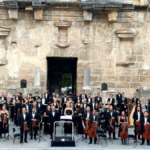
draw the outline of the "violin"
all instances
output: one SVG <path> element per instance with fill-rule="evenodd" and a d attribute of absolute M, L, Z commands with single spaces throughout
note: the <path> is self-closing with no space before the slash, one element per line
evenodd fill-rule
<path fill-rule="evenodd" d="M 24 123 L 24 131 L 28 131 L 28 127 L 27 123 Z"/>
<path fill-rule="evenodd" d="M 3 119 L 3 123 L 6 124 L 7 124 L 7 116 L 5 115 Z"/>
<path fill-rule="evenodd" d="M 144 129 L 143 138 L 146 139 L 150 139 L 150 133 L 149 135 L 150 131 L 150 124 L 146 124 L 144 125 Z"/>
<path fill-rule="evenodd" d="M 92 138 L 95 138 L 97 136 L 97 132 L 96 131 L 98 127 L 98 123 L 97 122 L 93 122 L 91 126 L 91 128 L 88 132 L 88 136 Z"/>
<path fill-rule="evenodd" d="M 37 127 L 36 120 L 33 120 L 33 128 L 36 128 Z"/>
<path fill-rule="evenodd" d="M 142 134 L 141 129 L 140 121 L 138 119 L 136 122 L 137 128 L 136 127 L 137 132 L 137 135 L 141 135 Z"/>
<path fill-rule="evenodd" d="M 115 119 L 110 118 L 109 120 L 109 124 L 107 130 L 109 133 L 114 133 L 115 131 Z"/>
<path fill-rule="evenodd" d="M 126 123 L 122 123 L 121 126 L 122 131 L 120 133 L 120 138 L 123 139 L 127 139 L 128 137 L 128 125 Z"/>
<path fill-rule="evenodd" d="M 87 134 L 88 134 L 88 132 L 90 129 L 90 120 L 88 118 L 85 122 L 86 125 L 84 129 L 84 133 Z"/>

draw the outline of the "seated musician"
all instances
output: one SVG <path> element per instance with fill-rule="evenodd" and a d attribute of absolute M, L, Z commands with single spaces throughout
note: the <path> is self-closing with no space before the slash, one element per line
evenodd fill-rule
<path fill-rule="evenodd" d="M 87 103 L 90 104 L 92 101 L 91 94 L 89 92 L 87 99 Z"/>
<path fill-rule="evenodd" d="M 113 106 L 110 105 L 109 110 L 109 112 L 106 112 L 106 117 L 107 125 L 110 126 L 111 121 L 110 123 L 111 120 L 108 119 L 114 119 L 116 123 L 117 121 L 117 116 L 115 112 L 113 110 Z M 109 137 L 111 140 L 111 135 L 113 132 L 113 139 L 116 139 L 115 134 L 115 125 L 113 128 L 114 130 L 109 132 Z M 110 129 L 111 131 L 111 126 Z"/>
<path fill-rule="evenodd" d="M 135 128 L 134 133 L 135 131 L 135 140 L 136 138 L 138 133 L 137 132 L 137 127 L 136 122 L 141 120 L 141 119 L 143 116 L 143 114 L 140 107 L 137 107 L 137 109 L 134 113 L 133 116 Z M 138 139 L 140 139 L 140 133 L 138 136 Z"/>
<path fill-rule="evenodd" d="M 44 126 L 44 132 L 45 134 L 50 133 L 49 130 L 48 119 L 50 115 L 51 109 L 50 105 L 48 105 L 46 110 L 45 110 L 43 118 Z"/>
<path fill-rule="evenodd" d="M 21 107 L 22 107 L 19 99 L 18 101 L 17 99 L 16 104 L 14 110 L 15 108 L 14 113 L 15 122 L 13 122 L 17 125 L 15 126 L 18 126 L 18 119 L 21 112 Z"/>
<path fill-rule="evenodd" d="M 114 106 L 113 107 L 114 110 L 114 107 L 115 99 L 113 98 L 113 94 L 110 94 L 110 99 L 109 97 L 107 101 L 110 101 L 110 105 Z"/>
<path fill-rule="evenodd" d="M 8 133 L 9 127 L 8 126 L 8 122 L 9 114 L 8 109 L 7 111 L 5 106 L 3 106 L 1 111 L 0 114 L 0 138 L 2 138 L 2 134 L 4 134 L 4 139 L 5 137 L 6 139 L 6 135 L 5 134 Z"/>
<path fill-rule="evenodd" d="M 92 110 L 94 111 L 90 114 L 90 118 L 91 126 L 93 122 L 96 122 L 98 125 L 99 120 L 96 114 L 96 110 Z M 94 141 L 95 145 L 96 144 L 97 138 L 95 136 Z M 90 141 L 89 144 L 92 144 L 92 137 L 90 137 Z"/>
<path fill-rule="evenodd" d="M 89 105 L 86 109 L 85 113 L 84 111 L 83 119 L 84 121 L 84 125 L 86 125 L 85 122 L 86 120 L 90 120 L 90 115 L 91 113 Z M 87 138 L 87 134 L 85 134 L 85 140 Z"/>
<path fill-rule="evenodd" d="M 52 106 L 52 112 L 51 110 L 48 118 L 48 123 L 50 130 L 50 139 L 52 139 L 52 136 L 53 132 L 55 132 L 56 135 L 56 129 L 55 127 L 55 131 L 54 131 L 53 130 L 54 122 L 59 120 L 59 116 L 57 111 L 55 110 L 55 106 Z M 56 123 L 55 126 L 59 124 L 57 123 Z"/>
<path fill-rule="evenodd" d="M 144 145 L 145 141 L 144 137 L 143 137 L 143 134 L 145 130 L 144 130 L 144 125 L 146 125 L 146 124 L 150 124 L 150 118 L 148 117 L 148 112 L 146 111 L 144 112 L 144 116 L 142 116 L 140 122 L 141 123 L 142 141 L 141 145 Z M 150 145 L 150 143 L 149 143 L 149 139 L 147 139 L 147 145 Z M 149 132 L 149 131 L 148 132 Z M 148 133 L 149 134 L 149 133 Z"/>
<path fill-rule="evenodd" d="M 36 109 L 32 108 L 32 112 L 30 114 L 29 112 L 30 124 L 30 136 L 31 134 L 30 140 L 34 139 L 33 138 L 33 131 L 34 133 L 34 138 L 36 141 L 37 129 L 38 121 L 37 123 L 38 117 L 39 117 L 37 111 L 35 114 L 35 110 Z M 34 120 L 35 122 L 36 127 L 33 126 L 34 122 L 33 124 Z"/>
<path fill-rule="evenodd" d="M 118 135 L 120 138 L 120 132 L 122 131 L 121 126 L 123 123 L 129 124 L 128 123 L 128 118 L 125 113 L 125 111 L 122 111 L 121 114 L 121 116 L 119 116 L 118 121 L 119 125 L 120 123 L 119 131 L 119 135 Z M 120 139 L 122 140 L 122 144 L 126 144 L 126 140 L 124 139 Z"/>
<path fill-rule="evenodd" d="M 28 143 L 27 138 L 28 129 L 26 132 L 25 129 L 25 125 L 26 123 L 28 128 L 29 128 L 30 120 L 29 113 L 26 112 L 26 108 L 22 108 L 22 112 L 19 116 L 18 124 L 19 126 L 18 127 L 20 130 L 21 136 L 22 134 L 20 141 L 21 144 L 23 141 L 23 136 L 24 138 L 24 142 L 27 143 Z"/>
<path fill-rule="evenodd" d="M 137 103 L 139 99 L 138 99 L 136 94 L 134 94 L 134 97 L 132 99 L 132 107 L 134 104 L 138 104 Z"/>

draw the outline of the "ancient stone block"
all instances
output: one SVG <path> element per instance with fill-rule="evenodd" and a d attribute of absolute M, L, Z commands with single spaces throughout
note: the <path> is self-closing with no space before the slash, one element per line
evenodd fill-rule
<path fill-rule="evenodd" d="M 9 19 L 18 19 L 18 9 L 9 9 L 8 13 L 9 15 Z"/>
<path fill-rule="evenodd" d="M 129 83 L 125 82 L 116 82 L 116 88 L 129 88 Z"/>
<path fill-rule="evenodd" d="M 108 13 L 108 21 L 117 21 L 117 17 L 118 15 L 117 11 L 111 11 L 109 12 Z"/>
<path fill-rule="evenodd" d="M 150 82 L 150 76 L 140 76 L 140 82 Z"/>
<path fill-rule="evenodd" d="M 38 9 L 34 10 L 34 19 L 37 20 L 42 20 L 43 18 L 43 11 L 44 10 L 40 9 L 41 10 Z"/>
<path fill-rule="evenodd" d="M 84 10 L 83 17 L 84 15 L 84 21 L 92 21 L 92 11 Z"/>

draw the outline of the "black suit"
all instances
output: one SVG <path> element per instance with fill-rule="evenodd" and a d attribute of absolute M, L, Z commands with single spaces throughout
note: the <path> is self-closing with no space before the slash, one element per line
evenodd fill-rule
<path fill-rule="evenodd" d="M 14 115 L 14 107 L 16 106 L 13 106 L 13 102 L 15 105 L 16 101 L 15 99 L 11 99 L 10 102 L 11 109 L 10 107 L 11 115 L 10 116 L 12 119 L 13 122 L 15 118 Z"/>
<path fill-rule="evenodd" d="M 50 96 L 48 93 L 44 93 L 45 99 L 48 100 Z M 47 94 L 47 95 L 46 96 L 46 94 Z"/>
<path fill-rule="evenodd" d="M 63 97 L 62 100 L 63 113 L 64 115 L 64 111 L 66 107 L 67 97 Z"/>
<path fill-rule="evenodd" d="M 46 109 L 48 104 L 48 100 L 45 98 L 41 98 L 41 103 L 43 108 L 42 108 L 44 112 Z"/>
<path fill-rule="evenodd" d="M 27 112 L 28 113 L 32 112 L 31 105 L 27 104 L 23 104 L 22 107 L 22 108 L 26 108 Z"/>
<path fill-rule="evenodd" d="M 35 101 L 41 98 L 39 97 L 41 96 L 35 96 L 34 99 Z"/>
<path fill-rule="evenodd" d="M 35 119 L 36 119 L 36 125 L 38 125 L 38 122 L 37 122 L 39 115 L 38 117 L 38 113 L 35 113 L 34 118 L 33 118 L 33 114 L 32 111 L 29 115 L 30 121 L 30 130 L 31 140 L 33 137 L 33 130 L 34 132 L 34 139 L 36 139 L 37 132 L 37 128 L 33 128 L 33 123 L 32 119 Z"/>
<path fill-rule="evenodd" d="M 100 97 L 96 96 L 95 99 L 95 103 L 99 97 L 100 98 L 100 102 L 102 102 L 102 97 Z"/>
<path fill-rule="evenodd" d="M 87 103 L 83 103 L 83 107 L 85 110 L 87 106 L 89 106 L 91 105 Z"/>
<path fill-rule="evenodd" d="M 99 122 L 99 120 L 97 116 L 92 114 L 91 112 L 90 117 L 90 121 L 92 126 L 92 123 L 96 121 Z M 96 144 L 97 139 L 95 136 L 94 141 Z M 90 143 L 92 143 L 92 138 L 90 138 Z"/>
<path fill-rule="evenodd" d="M 91 102 L 90 109 L 91 107 L 91 113 L 95 108 L 95 104 L 97 103 L 93 102 L 95 103 Z M 94 106 L 94 107 L 93 108 L 93 106 Z"/>
<path fill-rule="evenodd" d="M 92 102 L 92 98 L 91 97 L 87 97 L 87 103 L 91 103 Z"/>
<path fill-rule="evenodd" d="M 143 118 L 142 116 L 140 121 L 141 127 L 141 131 L 143 135 L 144 129 L 145 119 L 144 115 Z M 145 140 L 142 135 L 142 144 L 144 144 Z M 149 122 L 150 124 L 150 118 L 148 116 L 147 118 L 147 122 Z M 147 140 L 147 144 L 149 145 L 149 140 Z"/>
<path fill-rule="evenodd" d="M 122 94 L 117 94 L 116 97 L 117 102 L 118 102 L 117 106 L 120 107 L 121 106 Z"/>
<path fill-rule="evenodd" d="M 24 131 L 24 122 L 27 122 L 28 128 L 30 123 L 30 118 L 28 113 L 25 113 L 25 117 L 26 116 L 24 120 L 23 113 L 21 113 L 19 117 L 18 124 L 20 127 L 20 131 L 22 135 L 21 138 L 21 143 L 23 140 L 23 135 L 25 137 L 24 140 L 27 141 L 27 131 Z"/>
<path fill-rule="evenodd" d="M 18 92 L 18 95 L 22 96 L 22 93 L 20 92 Z"/>
<path fill-rule="evenodd" d="M 76 96 L 74 100 L 75 105 L 76 104 L 78 100 L 79 99 L 81 103 L 80 96 L 78 97 Z"/>
<path fill-rule="evenodd" d="M 7 98 L 5 96 L 4 97 L 0 97 L 0 100 L 2 100 L 3 103 L 3 100 L 6 100 L 6 103 L 7 103 Z M 4 99 L 2 100 L 2 99 Z"/>
<path fill-rule="evenodd" d="M 137 98 L 132 98 L 132 105 L 135 101 L 136 105 L 139 99 Z"/>
<path fill-rule="evenodd" d="M 14 98 L 17 100 L 15 101 L 20 100 L 21 102 L 21 99 L 19 96 Z"/>
<path fill-rule="evenodd" d="M 87 94 L 81 94 L 80 93 L 80 98 L 82 98 L 82 95 L 84 95 L 84 98 L 87 98 Z"/>
<path fill-rule="evenodd" d="M 7 108 L 5 109 L 9 111 L 9 108 L 8 103 L 4 103 L 0 105 L 0 110 L 2 110 L 2 107 L 5 106 Z"/>
<path fill-rule="evenodd" d="M 58 121 L 59 120 L 59 115 L 56 110 L 54 111 L 54 116 L 53 116 L 53 112 L 52 111 L 49 113 L 49 117 L 48 117 L 48 123 L 50 123 L 50 135 L 52 137 L 52 133 L 53 133 L 53 125 L 55 121 Z M 56 130 L 55 130 L 55 133 L 56 133 Z M 57 129 L 55 128 L 55 129 Z M 56 124 L 55 124 L 56 125 Z"/>
<path fill-rule="evenodd" d="M 114 108 L 115 99 L 113 97 L 112 100 L 110 104 L 111 106 L 112 104 L 113 108 Z M 109 102 L 111 98 L 108 98 L 108 100 Z"/>
<path fill-rule="evenodd" d="M 127 108 L 126 109 L 127 102 L 127 98 L 123 97 L 122 98 L 120 101 L 121 107 L 121 111 L 125 111 Z M 123 99 L 124 99 L 124 100 L 123 101 Z M 125 104 L 122 104 L 123 103 Z"/>

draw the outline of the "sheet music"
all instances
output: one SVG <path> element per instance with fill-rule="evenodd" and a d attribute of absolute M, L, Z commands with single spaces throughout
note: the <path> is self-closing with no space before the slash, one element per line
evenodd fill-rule
<path fill-rule="evenodd" d="M 68 120 L 72 120 L 72 116 L 71 115 L 67 115 L 65 116 L 60 116 L 60 119 L 65 120 L 65 119 Z"/>

